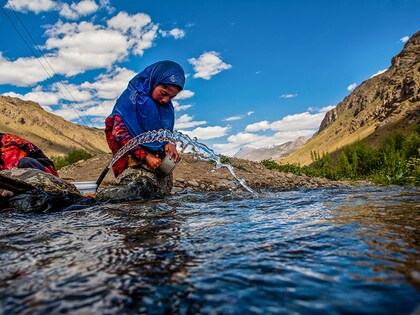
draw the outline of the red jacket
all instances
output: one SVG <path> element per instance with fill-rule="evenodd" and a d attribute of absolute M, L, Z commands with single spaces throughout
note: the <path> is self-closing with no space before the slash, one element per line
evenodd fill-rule
<path fill-rule="evenodd" d="M 28 141 L 17 136 L 12 134 L 0 133 L 0 170 L 7 169 L 15 168 L 21 158 L 26 157 L 30 157 L 35 159 L 42 164 L 45 168 L 46 172 L 54 175 L 59 176 L 55 169 L 52 161 L 46 157 L 44 153 L 38 148 L 33 144 Z"/>

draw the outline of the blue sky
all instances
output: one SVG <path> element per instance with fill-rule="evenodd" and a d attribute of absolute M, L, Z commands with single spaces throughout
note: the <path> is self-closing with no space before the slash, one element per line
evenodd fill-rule
<path fill-rule="evenodd" d="M 326 111 L 334 107 L 359 84 L 389 67 L 391 58 L 401 50 L 408 38 L 420 29 L 420 4 L 418 0 L 297 0 L 293 1 L 273 0 L 173 1 L 153 0 L 131 1 L 93 0 L 71 1 L 33 0 L 2 0 L 0 18 L 0 94 L 38 101 L 45 109 L 71 121 L 102 128 L 105 117 L 111 112 L 114 102 L 125 88 L 131 77 L 148 65 L 159 60 L 173 60 L 181 64 L 187 74 L 186 88 L 175 101 L 176 115 L 176 129 L 184 132 L 208 145 L 218 153 L 231 155 L 244 145 L 259 147 L 279 144 L 304 136 L 309 137 L 317 130 Z M 21 39 L 14 27 L 18 29 L 25 41 Z"/>

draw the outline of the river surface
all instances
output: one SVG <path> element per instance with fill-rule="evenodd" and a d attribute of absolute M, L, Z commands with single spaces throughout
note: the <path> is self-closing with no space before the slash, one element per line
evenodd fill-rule
<path fill-rule="evenodd" d="M 225 314 L 420 314 L 420 189 L 393 187 L 361 187 L 306 190 L 264 191 L 257 197 L 241 192 L 191 193 L 154 201 L 96 205 L 87 209 L 66 211 L 42 215 L 15 213 L 0 213 L 0 313 L 8 314 Z"/>

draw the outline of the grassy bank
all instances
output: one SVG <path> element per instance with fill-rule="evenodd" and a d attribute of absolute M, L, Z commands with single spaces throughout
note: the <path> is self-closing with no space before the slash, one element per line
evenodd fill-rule
<path fill-rule="evenodd" d="M 394 132 L 383 140 L 378 147 L 374 148 L 369 146 L 366 142 L 360 141 L 344 147 L 339 155 L 334 157 L 330 154 L 315 152 L 311 152 L 311 156 L 313 163 L 309 166 L 302 166 L 294 164 L 279 164 L 270 160 L 266 160 L 262 162 L 265 167 L 285 172 L 290 172 L 299 175 L 303 175 L 326 178 L 334 180 L 369 180 L 378 185 L 399 185 L 420 186 L 420 127 L 415 133 L 407 135 L 400 132 Z"/>

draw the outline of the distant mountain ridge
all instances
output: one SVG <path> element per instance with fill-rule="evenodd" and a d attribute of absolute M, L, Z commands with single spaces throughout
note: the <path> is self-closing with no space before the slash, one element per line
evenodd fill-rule
<path fill-rule="evenodd" d="M 268 159 L 278 160 L 289 155 L 301 147 L 306 143 L 307 139 L 306 137 L 300 137 L 295 140 L 286 142 L 282 144 L 268 147 L 258 148 L 247 146 L 242 147 L 237 153 L 235 153 L 234 157 L 245 159 L 253 161 L 260 161 Z"/>
<path fill-rule="evenodd" d="M 371 144 L 377 144 L 379 140 L 396 130 L 407 132 L 414 129 L 419 123 L 420 119 L 420 32 L 416 32 L 408 41 L 401 52 L 392 58 L 392 65 L 388 70 L 361 83 L 358 87 L 333 109 L 326 113 L 318 131 L 306 144 L 286 158 L 282 159 L 280 163 L 297 163 L 306 165 L 312 163 L 310 151 L 323 152 L 333 152 L 360 139 L 364 139 Z"/>
<path fill-rule="evenodd" d="M 0 132 L 15 134 L 32 142 L 40 148 L 48 156 L 57 155 L 65 155 L 75 149 L 84 150 L 93 154 L 110 152 L 105 138 L 104 131 L 99 129 L 80 125 L 67 121 L 61 117 L 45 111 L 39 104 L 31 101 L 24 101 L 19 99 L 6 96 L 0 96 Z"/>

